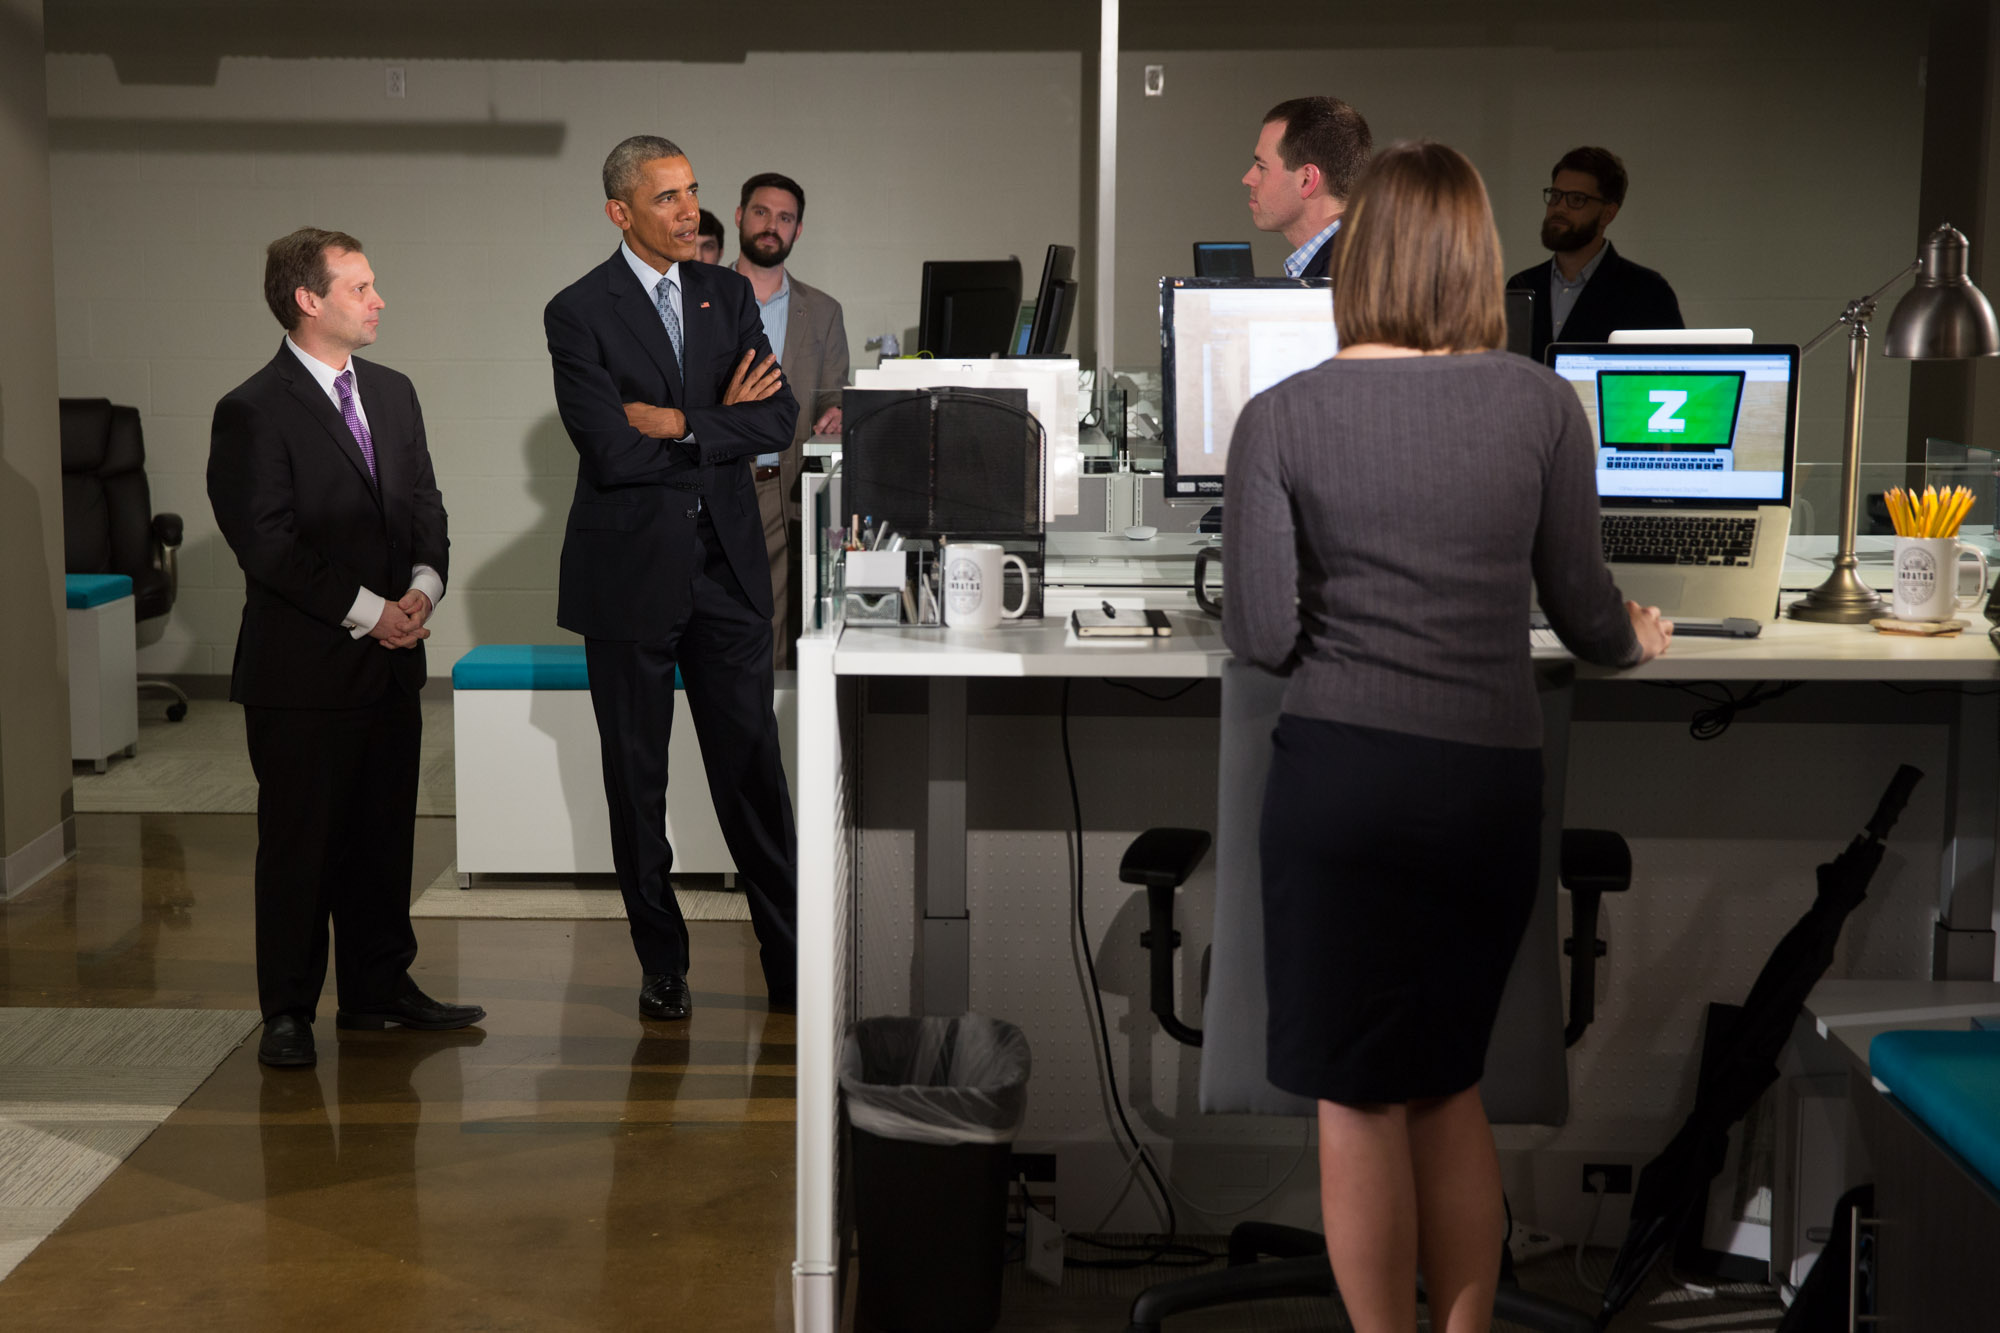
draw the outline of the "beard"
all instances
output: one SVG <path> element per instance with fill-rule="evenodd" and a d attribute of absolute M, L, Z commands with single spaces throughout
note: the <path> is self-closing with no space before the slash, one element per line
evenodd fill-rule
<path fill-rule="evenodd" d="M 755 236 L 739 231 L 739 253 L 747 257 L 756 265 L 766 268 L 774 268 L 784 264 L 792 250 L 792 245 L 784 243 L 775 233 L 762 233 Z"/>
<path fill-rule="evenodd" d="M 1567 226 L 1558 219 L 1548 217 L 1543 223 L 1540 238 L 1543 247 L 1555 253 L 1570 253 L 1584 248 L 1595 238 L 1597 231 L 1595 224 L 1578 224 Z"/>

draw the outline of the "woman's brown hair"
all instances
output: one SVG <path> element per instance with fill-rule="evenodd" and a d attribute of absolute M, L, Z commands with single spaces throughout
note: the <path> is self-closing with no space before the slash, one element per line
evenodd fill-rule
<path fill-rule="evenodd" d="M 1376 343 L 1427 351 L 1470 352 L 1503 346 L 1506 340 L 1501 249 L 1483 181 L 1470 161 L 1455 149 L 1429 140 L 1396 144 L 1376 156 L 1362 175 L 1350 199 L 1331 260 L 1335 321 L 1341 346 Z"/>

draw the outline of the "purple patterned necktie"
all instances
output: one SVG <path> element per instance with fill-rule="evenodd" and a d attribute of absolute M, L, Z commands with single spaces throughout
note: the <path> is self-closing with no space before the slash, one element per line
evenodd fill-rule
<path fill-rule="evenodd" d="M 353 373 L 351 368 L 341 372 L 335 381 L 341 414 L 350 432 L 361 451 L 371 479 L 376 478 L 376 465 L 371 435 L 360 416 L 353 388 Z"/>

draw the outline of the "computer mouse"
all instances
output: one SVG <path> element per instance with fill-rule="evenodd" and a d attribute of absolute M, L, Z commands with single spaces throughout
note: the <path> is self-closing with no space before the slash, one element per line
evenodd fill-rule
<path fill-rule="evenodd" d="M 1124 530 L 1123 534 L 1126 539 L 1134 541 L 1144 541 L 1152 539 L 1157 536 L 1158 530 L 1156 526 L 1143 524 L 1138 524 L 1129 527 Z"/>

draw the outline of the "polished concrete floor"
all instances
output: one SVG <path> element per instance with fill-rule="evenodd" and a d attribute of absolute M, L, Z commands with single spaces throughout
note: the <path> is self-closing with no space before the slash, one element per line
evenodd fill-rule
<path fill-rule="evenodd" d="M 635 1008 L 638 973 L 623 921 L 418 921 L 417 981 L 435 995 L 485 1004 L 486 1023 L 459 1033 L 337 1033 L 328 993 L 316 1029 L 321 1059 L 314 1070 L 266 1071 L 247 1042 L 0 1286 L 0 1327 L 7 1330 L 570 1329 L 784 1330 L 791 1327 L 795 1030 L 790 1016 L 768 1014 L 748 924 L 693 923 L 695 1015 L 685 1024 L 642 1023 Z M 0 1005 L 255 1008 L 250 884 L 255 820 L 241 815 L 80 815 L 77 860 L 0 907 Z M 452 820 L 419 820 L 415 884 L 428 885 L 452 857 Z"/>

